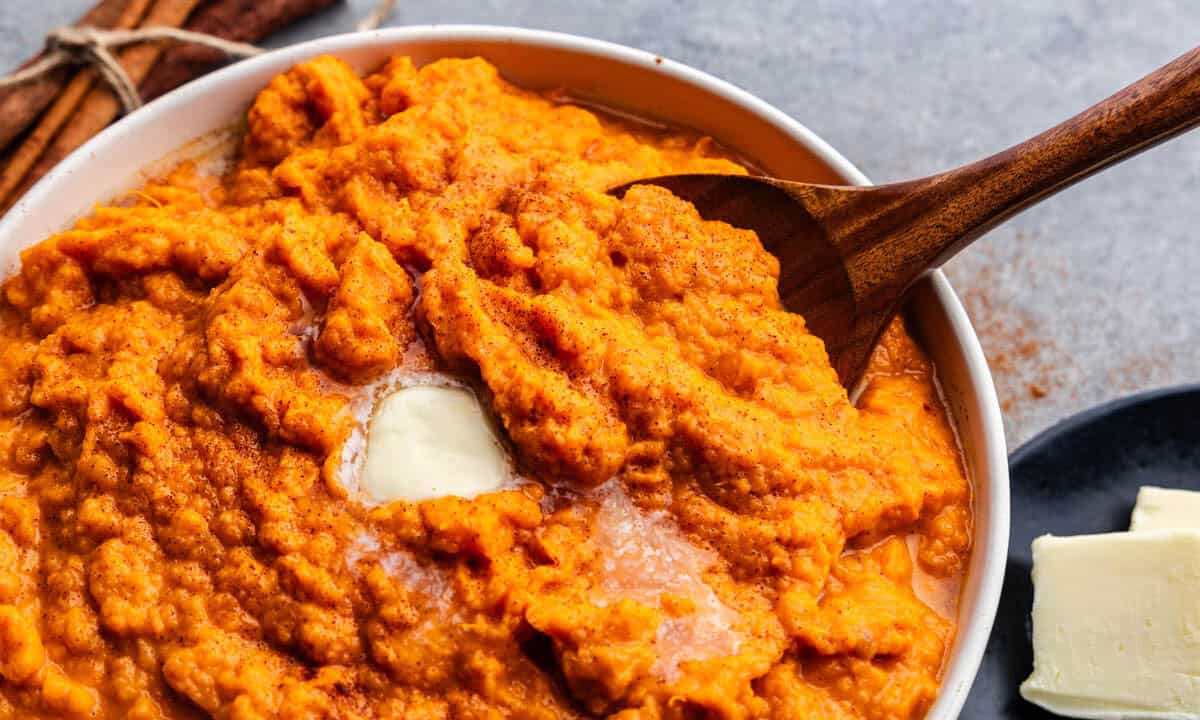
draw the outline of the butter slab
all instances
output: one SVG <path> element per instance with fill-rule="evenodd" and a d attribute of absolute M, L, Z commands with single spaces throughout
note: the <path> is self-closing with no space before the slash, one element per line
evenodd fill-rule
<path fill-rule="evenodd" d="M 1023 698 L 1059 715 L 1100 720 L 1143 718 L 1159 720 L 1200 720 L 1200 531 L 1172 529 L 1066 537 L 1042 536 L 1033 542 L 1035 596 L 1033 610 L 1034 672 L 1019 688 Z"/>
<path fill-rule="evenodd" d="M 1167 489 L 1151 486 L 1142 486 L 1139 491 L 1131 519 L 1130 531 L 1137 532 L 1148 530 L 1183 529 L 1200 529 L 1200 492 L 1175 489 Z"/>

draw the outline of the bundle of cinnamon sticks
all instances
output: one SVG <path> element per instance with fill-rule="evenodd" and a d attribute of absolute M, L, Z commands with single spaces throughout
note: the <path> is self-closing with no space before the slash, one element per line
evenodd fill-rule
<path fill-rule="evenodd" d="M 62 159 L 109 124 L 120 114 L 121 104 L 112 89 L 90 68 L 60 67 L 36 79 L 20 85 L 0 89 L 0 214 L 6 211 L 30 187 Z M 104 29 L 126 29 L 161 26 L 183 28 L 238 42 L 256 43 L 279 29 L 342 0 L 100 0 L 75 24 Z M 221 52 L 202 46 L 142 43 L 121 50 L 116 55 L 127 76 L 137 85 L 143 100 L 150 100 L 222 64 Z"/>

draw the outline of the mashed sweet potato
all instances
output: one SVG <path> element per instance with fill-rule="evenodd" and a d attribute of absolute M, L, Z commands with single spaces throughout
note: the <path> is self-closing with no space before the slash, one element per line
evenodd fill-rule
<path fill-rule="evenodd" d="M 741 171 L 708 142 L 677 133 L 652 133 L 507 85 L 484 60 L 444 60 L 419 69 L 402 57 L 364 78 L 328 56 L 276 77 L 254 102 L 237 164 L 219 181 L 184 168 L 26 251 L 0 305 L 0 718 L 561 718 L 612 714 L 622 718 L 917 718 L 930 706 L 953 634 L 954 589 L 969 556 L 970 492 L 926 359 L 898 320 L 875 355 L 870 385 L 855 408 L 802 319 L 779 306 L 776 263 L 752 233 L 700 219 L 692 207 L 658 188 L 637 187 L 618 201 L 605 188 L 640 177 L 674 172 Z M 371 505 L 356 489 L 353 459 L 371 398 L 405 372 L 442 372 L 475 385 L 507 434 L 522 480 L 516 488 L 478 497 Z"/>

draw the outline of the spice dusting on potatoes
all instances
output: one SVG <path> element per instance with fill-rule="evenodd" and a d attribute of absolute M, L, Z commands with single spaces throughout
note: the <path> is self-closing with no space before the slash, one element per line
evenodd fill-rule
<path fill-rule="evenodd" d="M 930 706 L 955 627 L 913 592 L 913 573 L 953 582 L 963 574 L 970 543 L 970 492 L 927 360 L 898 321 L 885 336 L 859 407 L 851 406 L 818 340 L 777 299 L 777 264 L 751 232 L 701 220 L 691 206 L 655 187 L 636 187 L 620 200 L 604 194 L 609 186 L 663 173 L 740 171 L 706 141 L 629 126 L 510 86 L 484 60 L 443 60 L 419 69 L 401 57 L 362 79 L 338 59 L 318 58 L 274 79 L 253 104 L 237 165 L 218 183 L 184 169 L 24 252 L 22 270 L 4 286 L 0 325 L 0 718 L 564 718 L 615 713 L 624 718 L 916 718 Z M 363 442 L 363 389 L 408 372 L 439 373 L 476 387 L 511 445 L 520 483 L 497 492 L 382 505 L 365 502 L 342 475 L 349 441 Z"/>

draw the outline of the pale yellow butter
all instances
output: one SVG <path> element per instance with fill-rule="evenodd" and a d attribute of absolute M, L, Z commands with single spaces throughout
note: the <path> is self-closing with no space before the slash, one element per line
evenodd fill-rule
<path fill-rule="evenodd" d="M 1132 515 L 1130 529 L 1132 531 L 1171 529 L 1200 529 L 1200 492 L 1175 489 L 1167 489 L 1151 486 L 1145 486 L 1140 488 Z"/>
<path fill-rule="evenodd" d="M 1021 696 L 1055 713 L 1079 718 L 1152 718 L 1162 720 L 1200 720 L 1200 531 L 1175 529 L 1065 537 L 1043 536 L 1033 542 L 1035 596 L 1033 610 L 1034 673 L 1020 687 Z"/>
<path fill-rule="evenodd" d="M 417 385 L 398 390 L 380 401 L 371 420 L 361 481 L 363 490 L 379 503 L 398 500 L 419 501 L 448 496 L 472 497 L 501 489 L 510 483 L 512 475 L 507 457 L 475 395 L 464 388 L 432 385 Z"/>

